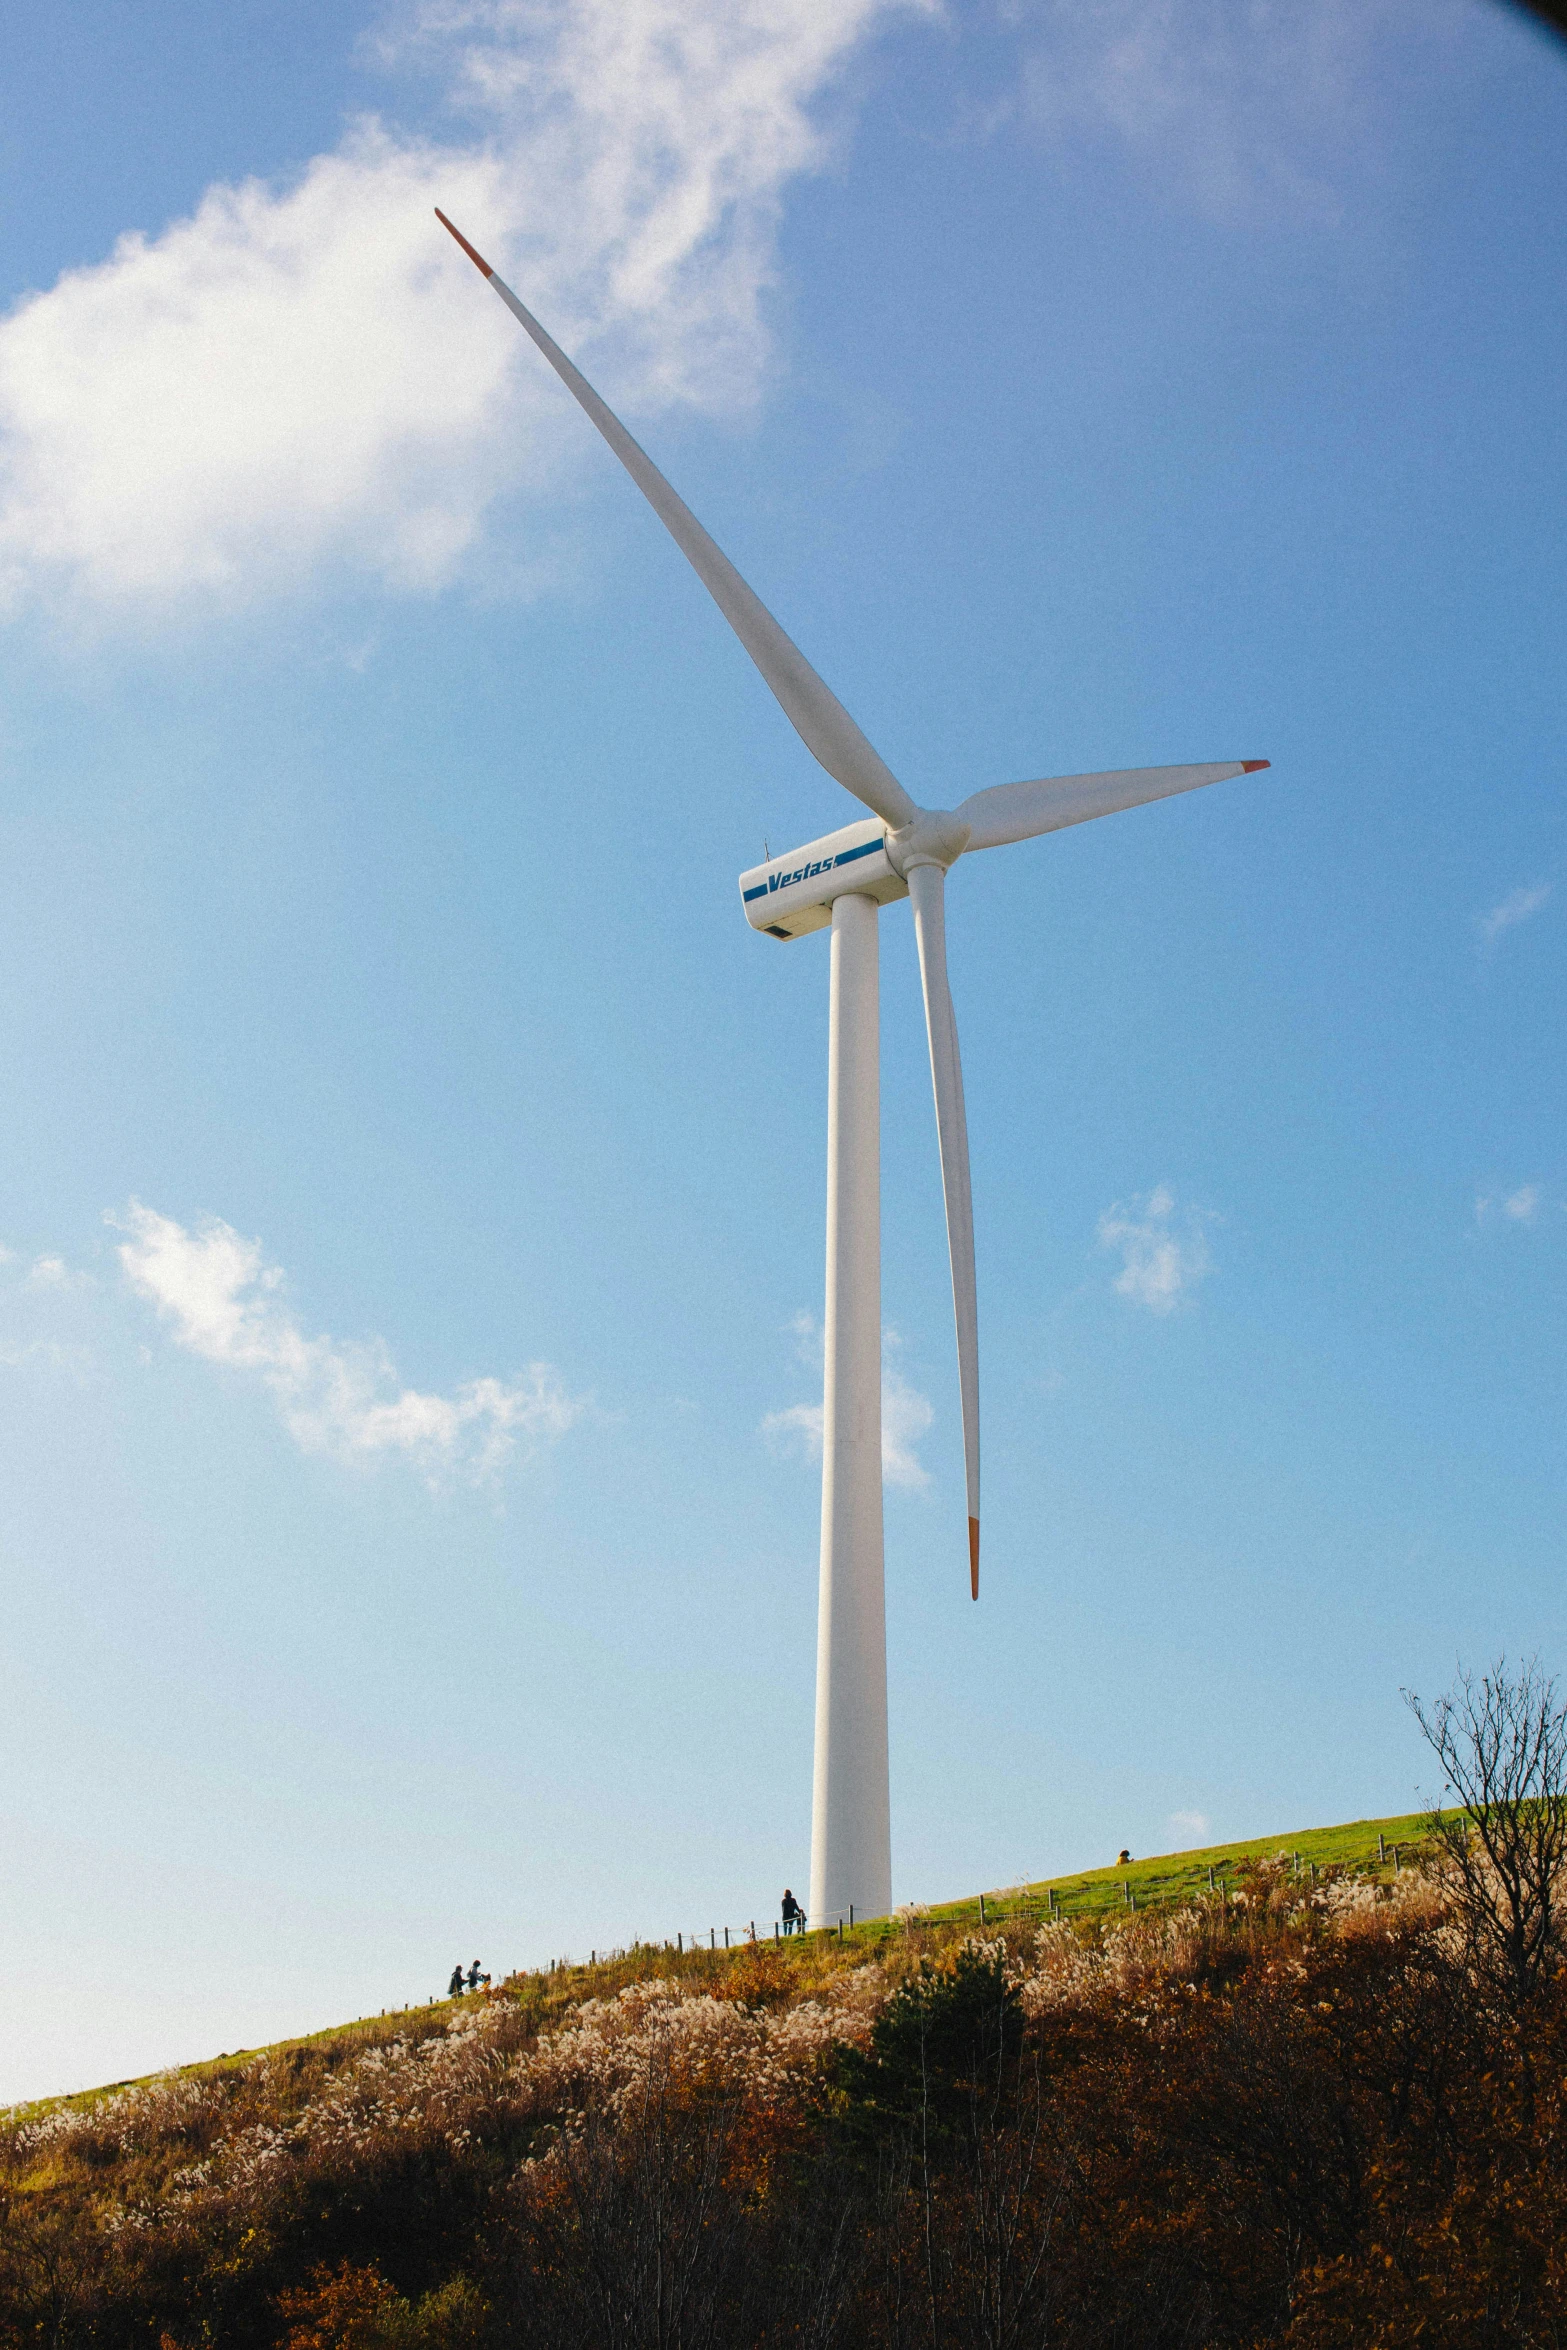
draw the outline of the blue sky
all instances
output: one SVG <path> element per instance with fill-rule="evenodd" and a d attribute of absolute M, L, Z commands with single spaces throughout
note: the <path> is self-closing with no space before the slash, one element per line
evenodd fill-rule
<path fill-rule="evenodd" d="M 1081 768 L 1264 755 L 1269 774 L 962 863 L 947 896 L 975 1167 L 985 1427 L 986 1588 L 971 1607 L 940 1190 L 908 910 L 882 921 L 889 1612 L 896 1898 L 1409 1806 L 1430 1778 L 1398 1695 L 1505 1649 L 1564 1660 L 1563 623 L 1564 53 L 1520 16 L 1470 0 L 1132 0 L 939 9 L 866 0 L 412 0 L 401 9 L 85 3 L 23 28 L 0 108 L 0 1549 L 4 1578 L 0 2098 L 74 2087 L 427 1996 L 460 1955 L 504 1967 L 764 1915 L 807 1871 L 818 1491 L 797 1418 L 819 1395 L 827 963 L 820 939 L 777 948 L 741 920 L 737 872 L 856 813 L 804 752 L 658 525 L 430 214 L 445 206 L 575 352 L 920 799 Z"/>

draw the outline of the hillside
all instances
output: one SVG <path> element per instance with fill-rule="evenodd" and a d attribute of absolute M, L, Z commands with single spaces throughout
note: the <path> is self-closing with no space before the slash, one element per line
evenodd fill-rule
<path fill-rule="evenodd" d="M 837 1930 L 725 1950 L 685 1936 L 522 1974 L 478 1993 L 0 2118 L 0 2350 L 581 2350 L 1265 2350 L 1546 2348 L 1567 2298 L 1567 1978 L 1552 1940 L 1524 1982 L 1497 1970 L 1501 1947 L 1411 1851 L 1406 1817 L 1164 1856 L 982 1897 Z"/>
<path fill-rule="evenodd" d="M 984 1896 L 987 1920 L 1014 1914 L 1035 1915 L 1051 1906 L 1052 1897 L 1062 1916 L 1095 1916 L 1127 1906 L 1128 1891 L 1138 1907 L 1185 1900 L 1239 1878 L 1262 1863 L 1287 1860 L 1309 1879 L 1312 1869 L 1345 1871 L 1386 1883 L 1398 1872 L 1400 1851 L 1411 1852 L 1420 1842 L 1424 1814 L 1413 1814 L 1260 1837 L 1112 1865 L 1023 1886 L 1000 1888 Z M 934 1906 L 928 1913 L 933 1921 L 978 1924 L 981 1896 Z"/>
<path fill-rule="evenodd" d="M 1039 1921 L 1054 1913 L 1064 1918 L 1092 1918 L 1205 1896 L 1211 1875 L 1220 1890 L 1264 1862 L 1298 1858 L 1301 1873 L 1336 1871 L 1387 1884 L 1397 1873 L 1399 1849 L 1411 1850 L 1419 1841 L 1422 1814 L 1366 1820 L 1195 1849 L 989 1891 L 845 1926 L 833 1940 L 868 1957 L 890 1938 L 906 1935 L 909 1919 L 930 1929 L 980 1927 L 1011 1921 Z M 725 1929 L 719 1926 L 641 1942 L 587 1961 L 564 1958 L 544 1970 L 517 1970 L 500 1988 L 537 1998 L 542 2012 L 621 1988 L 656 1959 L 661 1972 L 673 1963 L 681 1973 L 703 1975 L 713 1957 L 735 1957 L 745 1949 L 745 1929 Z M 181 2077 L 199 2078 L 252 2061 L 343 2041 L 377 2041 L 415 2015 L 439 2019 L 457 2009 L 457 2001 L 437 1999 L 346 2021 L 315 2033 L 254 2049 L 240 2049 L 178 2068 Z M 32 2119 L 57 2107 L 82 2106 L 113 2091 L 139 2087 L 160 2076 L 144 2076 L 9 2109 L 12 2120 Z M 759 1936 L 776 1933 L 776 1926 L 758 1924 Z"/>

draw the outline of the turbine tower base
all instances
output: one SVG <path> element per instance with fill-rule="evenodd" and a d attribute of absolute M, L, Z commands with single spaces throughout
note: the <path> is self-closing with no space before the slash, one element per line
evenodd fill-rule
<path fill-rule="evenodd" d="M 856 893 L 837 898 L 832 907 L 822 1511 L 810 1923 L 832 1926 L 843 1916 L 880 1917 L 891 1911 L 891 1892 L 881 1438 L 878 905 Z"/>

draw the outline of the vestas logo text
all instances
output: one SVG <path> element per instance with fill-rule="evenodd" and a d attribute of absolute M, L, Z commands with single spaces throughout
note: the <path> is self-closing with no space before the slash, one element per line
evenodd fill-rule
<path fill-rule="evenodd" d="M 744 892 L 746 902 L 790 888 L 795 885 L 880 851 L 885 841 L 880 837 L 831 857 L 811 862 L 783 873 L 769 874 L 765 883 Z"/>
<path fill-rule="evenodd" d="M 824 871 L 833 869 L 839 860 L 834 858 L 811 863 L 784 875 L 769 875 L 767 885 L 769 894 L 815 876 Z"/>

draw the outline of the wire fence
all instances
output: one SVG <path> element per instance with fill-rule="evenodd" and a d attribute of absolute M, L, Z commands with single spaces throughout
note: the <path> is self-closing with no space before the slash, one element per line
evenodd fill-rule
<path fill-rule="evenodd" d="M 1364 1860 L 1323 1864 L 1288 1849 L 1272 1855 L 1239 1854 L 1233 1864 L 1216 1863 L 1159 1876 L 1142 1870 L 1138 1878 L 1097 1876 L 1065 1884 L 1012 1888 L 937 1907 L 905 1906 L 886 1916 L 868 1919 L 857 1916 L 854 1906 L 830 1920 L 807 1921 L 804 1915 L 693 1930 L 678 1929 L 673 1936 L 590 1950 L 587 1962 L 564 1954 L 532 1972 L 555 1975 L 663 1952 L 678 1958 L 813 1941 L 878 1943 L 928 1927 L 948 1927 L 973 1922 L 983 1931 L 1003 1924 L 1056 1922 L 1210 1899 L 1227 1909 L 1247 1896 L 1237 1881 L 1264 1865 L 1287 1864 L 1292 1881 L 1317 1887 L 1330 1869 L 1388 1868 L 1398 1877 L 1410 1848 L 1403 1840 L 1389 1841 L 1379 1830 L 1374 1863 L 1368 1850 Z"/>

